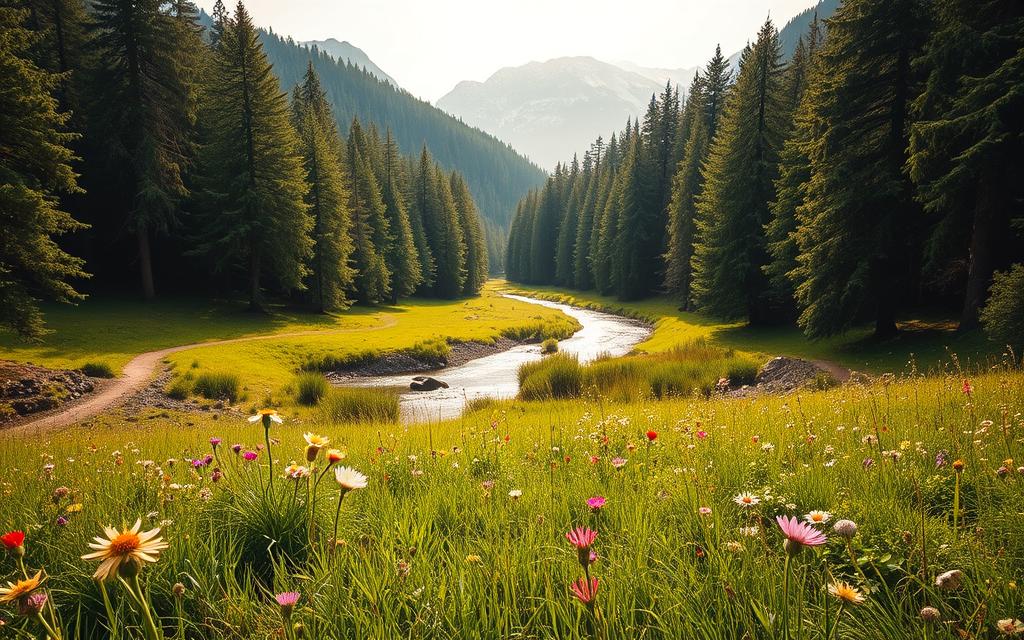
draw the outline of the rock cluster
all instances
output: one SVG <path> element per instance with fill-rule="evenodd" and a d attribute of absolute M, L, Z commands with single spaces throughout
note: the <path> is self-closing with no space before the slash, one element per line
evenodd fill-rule
<path fill-rule="evenodd" d="M 27 364 L 0 363 L 0 422 L 11 420 L 18 417 L 54 408 L 63 402 L 76 399 L 94 390 L 95 386 L 94 382 L 80 371 L 70 370 L 54 370 Z"/>
<path fill-rule="evenodd" d="M 779 356 L 766 363 L 759 372 L 755 380 L 755 386 L 769 393 L 784 393 L 796 389 L 814 385 L 818 383 L 828 386 L 833 386 L 838 383 L 827 370 L 812 362 L 801 359 Z"/>

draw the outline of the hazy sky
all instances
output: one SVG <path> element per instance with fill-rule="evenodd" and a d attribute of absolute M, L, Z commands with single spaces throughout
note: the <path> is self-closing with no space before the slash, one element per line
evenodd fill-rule
<path fill-rule="evenodd" d="M 814 4 L 815 0 L 529 0 L 502 2 L 489 0 L 246 0 L 246 5 L 259 26 L 272 27 L 276 33 L 304 40 L 333 38 L 351 41 L 411 93 L 434 102 L 461 80 L 484 80 L 499 68 L 563 56 L 587 55 L 608 61 L 627 60 L 643 66 L 678 68 L 703 64 L 719 42 L 727 55 L 741 48 L 770 13 L 780 28 L 793 15 Z M 198 4 L 209 12 L 216 0 L 199 0 Z M 223 0 L 231 9 L 235 0 Z"/>

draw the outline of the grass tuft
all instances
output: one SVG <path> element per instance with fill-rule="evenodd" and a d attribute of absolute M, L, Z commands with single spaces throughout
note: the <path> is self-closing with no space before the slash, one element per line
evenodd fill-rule
<path fill-rule="evenodd" d="M 320 403 L 321 415 L 329 423 L 363 422 L 395 423 L 399 418 L 399 397 L 395 391 L 369 388 L 330 388 Z"/>
<path fill-rule="evenodd" d="M 81 372 L 87 376 L 91 377 L 108 379 L 116 377 L 113 368 L 108 364 L 104 362 L 88 362 L 80 367 Z"/>
<path fill-rule="evenodd" d="M 329 384 L 324 376 L 315 372 L 304 372 L 296 376 L 295 384 L 296 390 L 296 399 L 299 404 L 305 406 L 316 406 L 321 400 L 329 391 Z"/>
<path fill-rule="evenodd" d="M 238 399 L 240 387 L 240 380 L 238 374 L 226 372 L 205 372 L 197 375 L 192 386 L 193 393 L 212 400 L 229 400 L 233 402 Z"/>

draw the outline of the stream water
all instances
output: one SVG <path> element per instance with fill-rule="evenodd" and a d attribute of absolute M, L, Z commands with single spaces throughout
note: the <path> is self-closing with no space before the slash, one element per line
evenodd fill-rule
<path fill-rule="evenodd" d="M 343 382 L 345 386 L 403 388 L 400 398 L 401 413 L 403 422 L 420 422 L 447 419 L 460 416 L 467 402 L 483 397 L 506 398 L 514 397 L 518 391 L 517 371 L 522 364 L 542 359 L 541 348 L 537 343 L 517 346 L 509 350 L 472 360 L 460 366 L 425 373 L 351 378 Z M 589 362 L 603 355 L 615 357 L 625 355 L 650 335 L 651 329 L 641 322 L 611 314 L 589 310 L 549 301 L 509 294 L 507 297 L 529 304 L 557 309 L 577 320 L 582 328 L 570 337 L 559 342 L 559 351 L 577 356 L 581 362 Z M 413 375 L 429 375 L 447 383 L 450 388 L 427 392 L 409 391 L 408 386 Z"/>

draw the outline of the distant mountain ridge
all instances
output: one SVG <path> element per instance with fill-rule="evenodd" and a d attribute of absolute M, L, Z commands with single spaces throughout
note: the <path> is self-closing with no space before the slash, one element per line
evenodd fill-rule
<path fill-rule="evenodd" d="M 398 82 L 376 65 L 364 51 L 347 41 L 339 41 L 333 37 L 325 40 L 302 41 L 297 44 L 311 48 L 315 48 L 326 53 L 339 61 L 347 61 L 365 70 L 380 79 L 390 83 L 394 86 L 400 88 Z"/>
<path fill-rule="evenodd" d="M 588 56 L 560 58 L 500 69 L 483 82 L 463 81 L 437 102 L 437 106 L 471 125 L 494 134 L 546 169 L 551 170 L 559 162 L 586 148 L 597 134 L 621 129 L 627 118 L 635 118 L 643 114 L 652 95 L 663 90 L 667 80 L 679 87 L 682 98 L 698 67 L 672 69 L 643 67 L 629 62 L 607 63 Z M 833 14 L 842 0 L 821 0 L 818 4 L 794 16 L 780 31 L 783 55 L 787 59 L 792 56 L 800 37 L 806 33 L 815 13 L 822 21 Z M 741 52 L 737 52 L 729 57 L 735 69 Z"/>
<path fill-rule="evenodd" d="M 584 148 L 594 136 L 594 132 L 621 128 L 627 118 L 635 116 L 651 95 L 664 89 L 665 82 L 586 56 L 560 58 L 500 69 L 484 82 L 463 81 L 437 102 L 437 106 L 469 124 L 490 132 L 509 143 L 539 165 L 550 170 L 574 150 Z"/>

